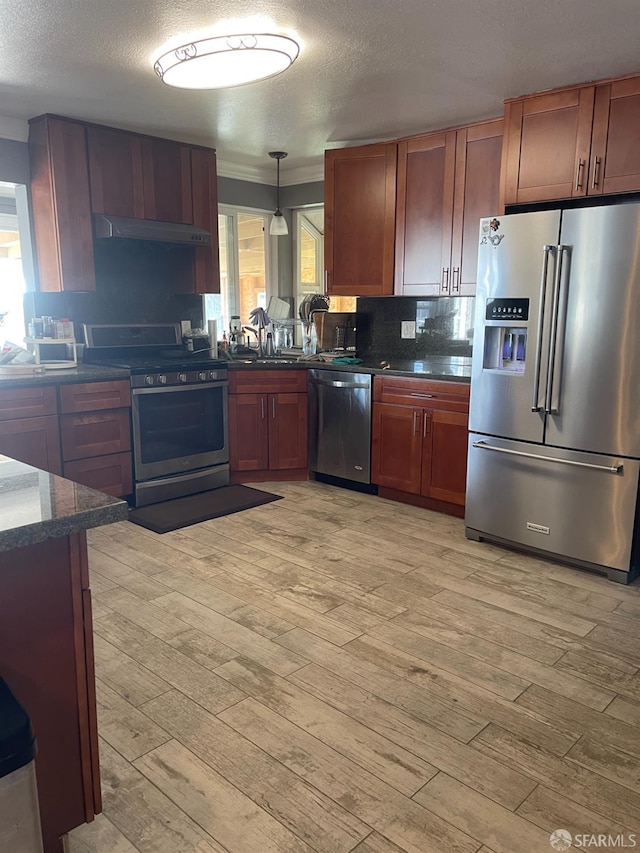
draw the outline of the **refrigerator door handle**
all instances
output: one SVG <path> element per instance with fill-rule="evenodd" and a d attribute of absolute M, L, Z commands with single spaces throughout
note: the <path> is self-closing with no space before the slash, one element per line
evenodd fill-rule
<path fill-rule="evenodd" d="M 472 446 L 479 449 L 488 450 L 505 454 L 537 460 L 596 470 L 618 475 L 623 473 L 624 467 L 622 464 L 611 466 L 600 465 L 592 463 L 587 463 L 542 455 L 523 452 L 495 446 L 487 443 L 483 440 L 474 442 Z"/>
<path fill-rule="evenodd" d="M 542 348 L 542 342 L 547 280 L 548 274 L 549 258 L 555 247 L 551 245 L 545 245 L 543 248 L 543 262 L 540 292 L 540 299 L 538 313 L 538 321 L 536 335 L 536 347 L 534 357 L 534 365 L 533 392 L 531 410 L 533 412 L 539 412 L 542 407 L 539 402 L 539 394 Z"/>
<path fill-rule="evenodd" d="M 559 397 L 553 406 L 552 399 L 556 361 L 560 352 L 559 364 L 561 363 L 564 346 L 564 327 L 561 336 L 560 348 L 558 348 L 558 327 L 561 316 L 564 320 L 564 312 L 561 308 L 561 302 L 563 259 L 569 247 L 561 244 L 557 248 L 557 255 L 553 294 L 551 329 L 551 336 L 545 398 L 545 414 L 559 414 Z M 559 378 L 555 388 L 559 390 Z"/>

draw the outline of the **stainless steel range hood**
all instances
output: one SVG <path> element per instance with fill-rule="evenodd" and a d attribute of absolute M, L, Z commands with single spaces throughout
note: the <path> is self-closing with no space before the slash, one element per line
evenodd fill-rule
<path fill-rule="evenodd" d="M 154 241 L 166 243 L 209 246 L 212 242 L 212 235 L 204 229 L 199 227 L 185 224 L 112 216 L 101 214 L 93 214 L 95 237 L 99 239 L 114 238 Z"/>

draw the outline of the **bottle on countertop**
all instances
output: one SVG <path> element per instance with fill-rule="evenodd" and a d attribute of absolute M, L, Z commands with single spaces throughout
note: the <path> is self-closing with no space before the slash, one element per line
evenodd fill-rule
<path fill-rule="evenodd" d="M 220 343 L 220 349 L 226 351 L 230 350 L 229 349 L 229 342 L 227 339 L 226 332 L 223 331 L 222 341 Z"/>
<path fill-rule="evenodd" d="M 265 355 L 267 357 L 273 357 L 275 354 L 273 336 L 272 332 L 267 332 L 266 336 Z"/>

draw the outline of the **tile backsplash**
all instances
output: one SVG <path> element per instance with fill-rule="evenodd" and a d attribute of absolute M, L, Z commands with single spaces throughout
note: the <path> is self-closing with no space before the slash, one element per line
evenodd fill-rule
<path fill-rule="evenodd" d="M 416 360 L 435 355 L 458 356 L 471 356 L 475 307 L 475 297 L 391 297 L 359 297 L 357 304 L 357 343 L 358 355 L 366 360 L 379 358 L 410 359 Z M 413 336 L 403 337 L 403 326 L 406 334 Z"/>
<path fill-rule="evenodd" d="M 77 340 L 82 340 L 82 323 L 108 324 L 127 323 L 171 323 L 186 319 L 191 321 L 192 327 L 201 327 L 203 323 L 203 311 L 202 296 L 176 293 L 180 288 L 189 289 L 192 281 L 192 248 L 135 241 L 117 243 L 95 243 L 96 290 L 89 292 L 72 292 L 54 293 L 32 292 L 25 295 L 24 302 L 26 323 L 33 316 L 67 317 L 73 321 Z"/>

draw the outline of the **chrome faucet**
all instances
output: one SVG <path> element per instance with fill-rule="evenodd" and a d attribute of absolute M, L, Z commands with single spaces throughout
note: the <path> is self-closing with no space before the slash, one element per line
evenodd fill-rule
<path fill-rule="evenodd" d="M 259 358 L 265 357 L 264 355 L 261 332 L 264 330 L 264 327 L 259 327 L 257 331 L 254 327 L 248 326 L 244 326 L 243 328 L 247 333 L 251 333 L 255 335 L 256 339 L 257 349 L 257 354 Z"/>

